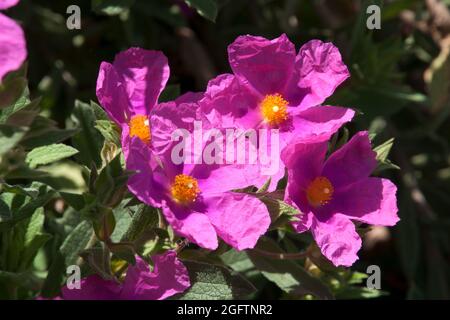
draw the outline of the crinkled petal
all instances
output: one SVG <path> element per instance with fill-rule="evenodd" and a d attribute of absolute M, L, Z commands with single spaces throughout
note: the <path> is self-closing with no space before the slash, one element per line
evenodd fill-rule
<path fill-rule="evenodd" d="M 110 280 L 105 280 L 97 275 L 92 275 L 80 280 L 80 289 L 70 289 L 66 286 L 62 288 L 62 299 L 67 300 L 116 300 L 120 298 L 120 294 L 121 288 L 120 284 Z"/>
<path fill-rule="evenodd" d="M 14 6 L 18 4 L 19 2 L 19 0 L 0 0 L 0 10 L 4 10 Z"/>
<path fill-rule="evenodd" d="M 152 150 L 137 138 L 132 138 L 129 147 L 128 155 L 126 161 L 127 170 L 136 171 L 128 180 L 128 188 L 138 199 L 147 204 L 153 206 L 160 207 L 166 198 L 166 194 L 169 182 L 167 177 L 159 166 L 160 165 L 152 154 Z"/>
<path fill-rule="evenodd" d="M 327 140 L 335 133 L 346 123 L 351 121 L 355 113 L 353 110 L 347 108 L 328 106 L 319 106 L 310 108 L 292 117 L 292 128 L 287 131 L 289 133 L 289 140 L 285 133 L 283 139 L 288 139 L 288 143 L 301 142 L 305 140 L 313 138 L 315 140 Z"/>
<path fill-rule="evenodd" d="M 397 188 L 392 182 L 386 179 L 376 178 L 368 178 L 354 183 L 345 188 L 339 190 L 334 194 L 334 198 L 332 203 L 333 209 L 345 215 L 351 219 L 373 225 L 393 226 L 399 221 L 396 195 Z"/>
<path fill-rule="evenodd" d="M 350 76 L 349 72 L 346 66 L 343 62 L 339 50 L 331 43 L 325 43 L 319 40 L 312 40 L 302 46 L 296 58 L 295 70 L 293 78 L 287 90 L 287 96 L 292 105 L 297 105 L 302 109 L 322 104 L 328 97 L 332 95 L 336 88 Z"/>
<path fill-rule="evenodd" d="M 25 38 L 22 28 L 13 20 L 0 13 L 0 82 L 7 73 L 18 69 L 22 64 L 26 58 L 27 54 Z M 12 1 L 4 1 L 3 5 L 7 6 Z"/>
<path fill-rule="evenodd" d="M 101 62 L 100 68 L 97 81 L 96 92 L 97 97 L 101 105 L 112 119 L 117 123 L 121 125 L 126 124 L 130 114 L 130 107 L 125 88 L 121 81 L 119 76 L 113 66 L 107 62 Z"/>
<path fill-rule="evenodd" d="M 208 197 L 205 201 L 207 204 L 207 214 L 217 233 L 224 241 L 236 249 L 241 250 L 252 248 L 255 246 L 258 240 L 267 230 L 270 224 L 270 216 L 266 206 L 258 199 L 249 195 L 238 193 L 225 193 L 219 195 Z"/>
<path fill-rule="evenodd" d="M 235 76 L 228 74 L 223 74 L 209 81 L 207 89 L 204 98 L 199 103 L 202 111 L 211 123 L 217 128 L 230 128 L 253 129 L 263 120 L 257 107 L 259 103 L 260 97 L 252 92 L 244 85 L 240 84 L 238 80 Z"/>
<path fill-rule="evenodd" d="M 286 203 L 299 210 L 299 214 L 296 215 L 297 221 L 293 221 L 292 224 L 296 231 L 300 233 L 304 232 L 310 229 L 314 215 L 309 206 L 307 200 L 304 190 L 300 188 L 297 182 L 293 177 L 292 170 L 288 172 L 288 181 L 285 192 L 285 196 L 284 200 Z"/>
<path fill-rule="evenodd" d="M 288 170 L 288 187 L 291 183 L 292 190 L 291 194 L 300 194 L 303 189 L 305 191 L 310 182 L 320 175 L 323 167 L 323 163 L 328 146 L 326 141 L 324 142 L 316 142 L 313 140 L 305 140 L 304 143 L 297 143 L 291 144 L 284 148 L 281 154 L 281 158 Z M 299 200 L 293 196 L 292 200 L 297 203 Z"/>
<path fill-rule="evenodd" d="M 115 58 L 113 65 L 120 79 L 126 90 L 130 105 L 132 114 L 149 114 L 151 109 L 156 105 L 159 96 L 166 84 L 169 77 L 170 72 L 167 59 L 165 55 L 158 51 L 147 50 L 134 47 L 120 53 Z"/>
<path fill-rule="evenodd" d="M 350 267 L 358 258 L 357 254 L 361 246 L 361 239 L 355 230 L 355 226 L 348 218 L 338 214 L 334 214 L 327 219 L 320 220 L 314 217 L 311 226 L 312 234 L 322 253 L 329 260 L 336 266 L 343 266 Z"/>
<path fill-rule="evenodd" d="M 205 194 L 225 192 L 237 189 L 242 189 L 253 185 L 256 178 L 259 177 L 259 168 L 255 165 L 230 165 L 204 164 L 194 165 L 192 171 L 186 173 L 191 175 L 197 179 L 201 190 Z"/>
<path fill-rule="evenodd" d="M 229 61 L 234 73 L 242 83 L 248 85 L 262 95 L 278 93 L 283 93 L 286 86 L 292 75 L 295 61 L 295 48 L 284 33 L 278 38 L 271 40 L 260 37 L 247 35 L 238 37 L 228 48 Z"/>
<path fill-rule="evenodd" d="M 187 270 L 180 260 L 178 260 L 174 251 L 169 251 L 164 254 L 153 256 L 154 267 L 152 273 L 148 264 L 138 256 L 136 258 L 136 265 L 129 267 L 123 284 L 123 288 L 121 294 L 121 299 L 126 300 L 162 300 L 184 291 L 191 286 Z"/>
<path fill-rule="evenodd" d="M 368 132 L 362 131 L 354 135 L 351 140 L 331 155 L 327 160 L 324 166 L 323 173 L 324 176 L 328 177 L 333 185 L 335 190 L 342 186 L 346 186 L 357 181 L 368 177 L 377 166 L 376 153 L 372 150 L 370 141 L 368 136 Z"/>
<path fill-rule="evenodd" d="M 202 204 L 191 207 L 184 207 L 170 201 L 169 201 L 163 205 L 162 210 L 165 217 L 176 233 L 180 234 L 201 247 L 206 249 L 215 250 L 218 246 L 217 234 L 207 215 L 205 214 L 206 210 Z"/>

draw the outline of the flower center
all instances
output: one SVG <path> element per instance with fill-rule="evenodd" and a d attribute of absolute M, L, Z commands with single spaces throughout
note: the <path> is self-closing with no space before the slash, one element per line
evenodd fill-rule
<path fill-rule="evenodd" d="M 329 202 L 332 198 L 333 193 L 334 189 L 330 181 L 325 177 L 321 176 L 313 180 L 309 185 L 307 189 L 307 198 L 309 202 L 313 207 L 317 207 L 325 204 Z"/>
<path fill-rule="evenodd" d="M 129 122 L 129 133 L 130 137 L 137 137 L 142 141 L 147 144 L 150 142 L 151 138 L 151 134 L 149 120 L 147 116 L 143 115 L 135 115 L 137 116 L 133 116 Z"/>
<path fill-rule="evenodd" d="M 175 178 L 174 182 L 171 187 L 171 195 L 174 201 L 181 204 L 185 205 L 193 203 L 196 199 L 200 191 L 197 180 L 191 176 L 183 174 L 178 174 Z"/>
<path fill-rule="evenodd" d="M 282 95 L 278 94 L 274 94 L 272 95 L 266 95 L 261 103 L 261 110 L 264 121 L 272 125 L 278 125 L 284 122 L 288 118 L 288 114 L 287 109 L 288 101 L 284 99 Z"/>

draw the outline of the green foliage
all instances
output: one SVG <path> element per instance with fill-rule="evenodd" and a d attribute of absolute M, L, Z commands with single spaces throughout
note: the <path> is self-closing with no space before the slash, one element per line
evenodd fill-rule
<path fill-rule="evenodd" d="M 35 148 L 27 154 L 25 161 L 28 163 L 31 168 L 35 168 L 36 166 L 48 164 L 65 158 L 70 157 L 78 153 L 78 151 L 72 147 L 62 144 L 54 144 Z"/>
<path fill-rule="evenodd" d="M 254 292 L 254 288 L 252 284 L 239 275 L 232 272 L 223 267 L 190 261 L 183 261 L 189 272 L 190 280 L 193 284 L 188 290 L 179 297 L 179 299 L 190 300 L 220 300 L 243 299 L 247 297 Z"/>

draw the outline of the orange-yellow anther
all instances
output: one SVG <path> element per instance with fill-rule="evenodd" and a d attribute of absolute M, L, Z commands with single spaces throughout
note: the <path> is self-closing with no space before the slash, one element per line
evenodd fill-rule
<path fill-rule="evenodd" d="M 287 111 L 288 101 L 284 99 L 282 95 L 278 94 L 271 95 L 266 95 L 261 103 L 261 110 L 264 121 L 272 125 L 279 125 L 288 119 L 288 113 Z"/>
<path fill-rule="evenodd" d="M 142 141 L 147 144 L 150 142 L 151 138 L 151 132 L 149 120 L 147 116 L 143 115 L 135 115 L 137 116 L 133 116 L 129 122 L 129 133 L 130 137 L 137 137 Z"/>
<path fill-rule="evenodd" d="M 317 207 L 325 204 L 329 202 L 332 198 L 333 193 L 334 189 L 330 181 L 325 177 L 321 176 L 313 180 L 309 185 L 306 191 L 307 195 L 307 198 L 309 202 L 313 207 Z"/>
<path fill-rule="evenodd" d="M 176 176 L 174 181 L 171 187 L 171 195 L 174 201 L 183 205 L 187 205 L 193 203 L 196 199 L 200 191 L 197 180 L 191 176 L 183 174 L 180 174 Z"/>

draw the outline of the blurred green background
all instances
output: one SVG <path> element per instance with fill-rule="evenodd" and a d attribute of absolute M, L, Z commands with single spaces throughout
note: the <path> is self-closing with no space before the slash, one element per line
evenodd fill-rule
<path fill-rule="evenodd" d="M 333 42 L 340 50 L 352 76 L 327 103 L 355 108 L 361 112 L 351 126 L 351 133 L 369 128 L 377 146 L 395 137 L 389 159 L 379 171 L 397 184 L 401 223 L 392 228 L 374 227 L 366 236 L 361 258 L 352 269 L 365 272 L 368 265 L 375 264 L 381 266 L 383 291 L 390 293 L 382 298 L 450 299 L 450 156 L 449 152 L 450 132 L 450 1 L 399 0 L 395 1 L 331 0 L 220 0 L 191 1 L 205 6 L 200 14 L 183 1 L 172 0 L 57 0 L 23 0 L 18 6 L 8 11 L 8 15 L 20 21 L 25 31 L 28 49 L 28 75 L 31 97 L 41 97 L 42 113 L 54 120 L 56 128 L 67 129 L 74 127 L 73 111 L 76 99 L 83 101 L 96 100 L 95 87 L 99 65 L 103 61 L 112 61 L 116 53 L 133 46 L 163 51 L 168 57 L 171 71 L 167 95 L 204 90 L 208 80 L 220 73 L 229 72 L 226 47 L 239 35 L 250 34 L 273 38 L 285 32 L 298 49 L 306 41 L 316 38 Z M 70 162 L 51 169 L 53 175 L 63 179 L 46 180 L 51 186 L 75 190 L 83 185 L 81 175 Z M 82 30 L 68 30 L 66 26 L 66 8 L 74 3 L 81 8 Z M 381 30 L 368 30 L 366 7 L 372 3 L 381 7 Z M 277 288 L 269 286 L 260 292 L 260 298 L 278 298 Z"/>

